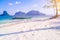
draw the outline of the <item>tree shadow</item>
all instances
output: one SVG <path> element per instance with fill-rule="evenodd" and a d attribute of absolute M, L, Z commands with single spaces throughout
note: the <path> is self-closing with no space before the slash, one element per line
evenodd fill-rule
<path fill-rule="evenodd" d="M 5 36 L 9 35 L 18 34 L 29 32 L 35 31 L 44 30 L 52 30 L 50 29 L 56 30 L 60 30 L 60 26 L 56 26 L 56 27 L 44 28 L 40 28 L 33 30 L 28 30 L 24 31 L 16 32 L 5 34 L 0 34 L 0 36 Z"/>
<path fill-rule="evenodd" d="M 56 26 L 56 27 L 44 28 L 40 29 L 43 30 L 47 30 L 51 29 L 60 30 L 60 26 Z"/>

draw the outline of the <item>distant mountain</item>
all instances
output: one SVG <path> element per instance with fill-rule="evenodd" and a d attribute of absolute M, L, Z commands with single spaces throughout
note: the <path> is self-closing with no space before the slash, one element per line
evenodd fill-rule
<path fill-rule="evenodd" d="M 3 15 L 2 13 L 0 16 L 8 16 L 10 15 L 6 12 L 8 11 L 3 11 Z"/>
<path fill-rule="evenodd" d="M 13 17 L 13 19 L 26 19 L 30 18 L 30 17 L 26 15 L 26 13 L 19 11 L 18 13 L 17 11 Z"/>
<path fill-rule="evenodd" d="M 20 11 L 18 12 L 16 12 L 14 16 L 16 17 L 20 17 L 25 15 L 25 13 Z"/>
<path fill-rule="evenodd" d="M 3 11 L 3 14 L 0 14 L 0 20 L 3 20 L 1 19 L 5 20 L 3 19 L 9 19 L 13 16 L 11 16 L 6 12 L 8 11 Z"/>
<path fill-rule="evenodd" d="M 24 12 L 19 11 L 18 13 L 17 11 L 13 17 L 13 19 L 25 19 L 26 18 L 25 14 L 26 15 Z"/>
<path fill-rule="evenodd" d="M 13 19 L 22 19 L 35 17 L 42 16 L 47 16 L 44 14 L 39 12 L 39 11 L 32 10 L 32 11 L 27 12 L 29 13 L 25 13 L 20 11 L 15 13 L 15 16 L 14 14 Z"/>
<path fill-rule="evenodd" d="M 38 11 L 33 10 L 31 11 L 30 11 L 25 15 L 33 17 L 40 16 L 47 16 L 45 14 L 41 13 Z"/>

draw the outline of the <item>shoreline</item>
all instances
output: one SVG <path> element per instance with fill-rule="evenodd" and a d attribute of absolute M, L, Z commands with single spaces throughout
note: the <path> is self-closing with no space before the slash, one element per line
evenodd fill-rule
<path fill-rule="evenodd" d="M 35 21 L 34 20 L 26 20 L 21 22 L 21 21 L 18 20 L 13 22 L 11 22 L 11 24 L 8 23 L 8 24 L 6 24 L 6 26 L 4 25 L 4 27 L 3 26 L 0 28 L 0 40 L 3 40 L 4 37 L 7 40 L 7 38 L 8 38 L 12 40 L 12 39 L 15 40 L 14 38 L 17 38 L 18 37 L 18 39 L 20 39 L 21 40 L 22 39 L 23 40 L 24 37 L 25 37 L 26 40 L 28 40 L 28 38 L 26 38 L 26 37 L 29 37 L 30 39 L 32 39 L 36 37 L 37 40 L 37 36 L 38 36 L 39 39 L 38 40 L 40 40 L 40 38 L 41 38 L 41 40 L 45 40 L 44 38 L 50 39 L 49 40 L 52 40 L 52 36 L 54 40 L 56 39 L 57 40 L 58 38 L 60 39 L 60 38 L 59 38 L 60 36 L 58 35 L 60 31 L 54 29 L 56 26 L 58 26 L 58 25 L 60 26 L 60 24 L 56 24 L 54 22 L 60 22 L 60 20 L 57 19 L 47 20 L 46 21 L 35 20 Z M 33 35 L 37 35 L 33 37 Z M 39 38 L 39 34 L 41 37 Z M 56 27 L 59 28 L 59 27 Z M 25 35 L 25 36 L 22 36 Z M 53 35 L 51 36 L 51 35 Z M 16 36 L 18 36 L 16 37 Z M 12 34 L 12 35 L 11 34 Z M 32 36 L 31 35 L 32 35 Z M 22 38 L 21 38 L 22 37 Z M 32 37 L 32 38 L 31 38 Z"/>

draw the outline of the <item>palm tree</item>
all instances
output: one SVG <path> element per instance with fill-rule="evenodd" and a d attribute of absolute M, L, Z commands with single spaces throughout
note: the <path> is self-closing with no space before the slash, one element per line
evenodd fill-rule
<path fill-rule="evenodd" d="M 54 4 L 56 9 L 56 15 L 53 17 L 51 18 L 57 18 L 58 16 L 58 11 L 57 2 L 58 1 L 54 0 Z"/>
<path fill-rule="evenodd" d="M 58 18 L 57 17 L 59 16 L 58 13 L 59 10 L 58 9 L 57 3 L 59 3 L 60 1 L 60 0 L 51 0 L 51 3 L 55 3 L 51 6 L 46 5 L 43 7 L 45 7 L 49 8 L 53 6 L 54 9 L 55 7 L 56 15 L 48 19 Z"/>

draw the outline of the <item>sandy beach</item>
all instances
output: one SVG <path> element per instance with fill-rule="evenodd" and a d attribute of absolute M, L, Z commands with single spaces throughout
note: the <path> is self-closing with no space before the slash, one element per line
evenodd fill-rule
<path fill-rule="evenodd" d="M 57 18 L 55 19 L 48 20 L 42 21 L 37 20 L 33 21 L 35 20 L 31 20 L 27 21 L 29 20 L 25 21 L 27 20 L 23 21 L 17 21 L 11 22 L 4 24 L 0 25 L 0 40 L 60 40 L 60 29 L 56 29 L 59 28 L 60 28 L 60 22 L 59 24 L 60 20 L 59 18 Z"/>

